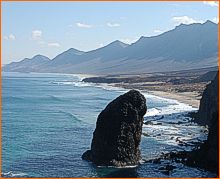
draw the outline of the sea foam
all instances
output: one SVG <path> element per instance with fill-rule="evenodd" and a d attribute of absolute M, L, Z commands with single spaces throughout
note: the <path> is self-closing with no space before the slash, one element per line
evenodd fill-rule
<path fill-rule="evenodd" d="M 195 108 L 187 104 L 179 102 L 179 101 L 172 99 L 170 99 L 153 95 L 145 92 L 141 91 L 147 100 L 148 99 L 152 99 L 169 104 L 163 107 L 150 108 L 148 109 L 146 114 L 145 117 L 151 116 L 162 115 L 178 113 L 183 112 L 195 111 L 199 109 L 197 108 Z M 78 87 L 92 87 L 101 88 L 105 90 L 116 91 L 123 93 L 124 93 L 130 90 L 119 87 L 115 87 L 109 84 L 105 83 L 97 83 L 83 82 L 82 80 L 86 77 L 88 77 L 88 75 L 72 74 L 70 75 L 78 78 L 78 80 L 76 81 L 55 81 L 51 82 L 54 84 L 63 85 L 72 85 Z"/>

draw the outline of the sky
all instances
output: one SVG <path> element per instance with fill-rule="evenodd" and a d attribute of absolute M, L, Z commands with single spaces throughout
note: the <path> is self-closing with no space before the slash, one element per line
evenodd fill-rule
<path fill-rule="evenodd" d="M 73 48 L 84 51 L 90 51 L 104 46 L 116 40 L 119 40 L 125 43 L 131 44 L 138 40 L 142 36 L 155 36 L 172 29 L 181 23 L 187 24 L 196 23 L 203 23 L 208 19 L 218 24 L 218 3 L 214 1 L 203 1 L 199 2 L 2 2 L 2 65 L 12 62 L 19 61 L 25 58 L 31 58 L 38 54 L 45 55 L 51 59 L 70 48 Z"/>

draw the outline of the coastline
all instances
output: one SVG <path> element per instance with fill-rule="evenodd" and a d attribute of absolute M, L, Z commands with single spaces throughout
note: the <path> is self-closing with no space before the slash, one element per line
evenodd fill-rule
<path fill-rule="evenodd" d="M 201 96 L 199 93 L 199 92 L 194 91 L 190 92 L 179 92 L 171 91 L 153 90 L 146 90 L 142 88 L 138 88 L 138 84 L 136 88 L 134 88 L 131 86 L 132 88 L 129 88 L 129 85 L 125 85 L 118 83 L 102 83 L 88 82 L 84 82 L 83 79 L 88 78 L 94 77 L 98 77 L 97 75 L 85 74 L 70 74 L 80 78 L 80 82 L 92 84 L 97 87 L 101 87 L 105 89 L 112 89 L 122 91 L 120 90 L 127 91 L 133 89 L 135 89 L 148 94 L 160 97 L 170 100 L 175 100 L 179 102 L 190 106 L 193 108 L 199 108 L 199 107 Z M 156 81 L 155 83 L 157 83 Z"/>
<path fill-rule="evenodd" d="M 199 108 L 200 100 L 204 91 L 206 87 L 214 78 L 217 72 L 218 71 L 213 69 L 207 68 L 209 69 L 195 69 L 184 71 L 185 70 L 180 71 L 160 72 L 150 73 L 132 74 L 128 74 L 102 75 L 97 75 L 93 77 L 89 77 L 82 80 L 84 82 L 100 85 L 104 84 L 114 88 L 116 87 L 128 90 L 134 89 L 150 94 L 168 99 L 175 100 L 181 103 L 186 104 L 194 108 Z"/>
<path fill-rule="evenodd" d="M 141 88 L 141 89 L 137 87 L 138 88 L 125 88 L 124 85 L 116 84 L 117 83 L 114 83 L 110 84 L 105 84 L 111 87 L 116 87 L 127 90 L 134 89 L 140 90 L 141 92 L 151 94 L 160 97 L 164 98 L 178 101 L 178 102 L 186 104 L 194 108 L 199 108 L 200 101 L 201 97 L 199 93 L 199 92 L 194 91 L 190 92 L 180 92 L 170 91 L 154 90 L 146 90 Z"/>
<path fill-rule="evenodd" d="M 100 77 L 98 75 L 88 74 L 80 74 L 60 73 L 39 73 L 31 72 L 31 74 L 55 74 L 66 75 L 75 76 L 79 78 L 79 82 L 86 83 L 93 86 L 93 85 L 97 87 L 101 87 L 105 89 L 112 90 L 116 90 L 122 91 L 120 90 L 126 91 L 131 89 L 135 89 L 139 90 L 144 93 L 151 94 L 160 97 L 164 98 L 178 101 L 178 102 L 186 104 L 194 108 L 198 108 L 200 103 L 201 95 L 199 94 L 200 93 L 195 91 L 189 92 L 181 92 L 169 91 L 155 90 L 149 89 L 151 90 L 144 89 L 138 85 L 135 88 L 132 84 L 128 85 L 124 85 L 123 83 L 104 83 L 86 82 L 82 81 L 86 78 Z M 14 73 L 21 73 L 19 72 L 11 72 Z"/>
<path fill-rule="evenodd" d="M 171 99 L 173 99 L 185 104 L 187 104 L 195 108 L 199 108 L 200 100 L 201 97 L 197 95 L 199 95 L 199 94 L 195 92 L 187 92 L 179 93 L 173 92 L 157 91 L 146 91 L 150 94 L 154 94 L 153 95 L 166 98 Z"/>

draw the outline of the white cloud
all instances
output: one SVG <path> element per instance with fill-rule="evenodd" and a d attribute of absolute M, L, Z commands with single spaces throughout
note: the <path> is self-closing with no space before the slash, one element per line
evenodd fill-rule
<path fill-rule="evenodd" d="M 32 33 L 32 37 L 31 39 L 33 40 L 38 44 L 42 46 L 55 47 L 60 47 L 60 44 L 56 42 L 49 42 L 45 41 L 42 37 L 42 31 L 40 30 L 33 30 Z"/>
<path fill-rule="evenodd" d="M 40 30 L 33 30 L 32 33 L 32 39 L 36 40 L 41 38 L 42 36 L 42 31 Z"/>
<path fill-rule="evenodd" d="M 201 20 L 196 20 L 190 17 L 186 16 L 179 16 L 177 17 L 173 17 L 172 20 L 174 22 L 177 24 L 182 24 L 180 23 L 185 24 L 200 23 L 201 23 L 205 22 Z"/>
<path fill-rule="evenodd" d="M 93 26 L 91 25 L 82 23 L 78 22 L 77 24 L 76 22 L 76 26 L 82 28 L 91 28 Z"/>
<path fill-rule="evenodd" d="M 48 43 L 48 47 L 60 47 L 60 44 L 56 42 L 52 43 Z"/>
<path fill-rule="evenodd" d="M 14 34 L 10 34 L 9 36 L 3 36 L 3 39 L 6 40 L 15 40 L 16 38 Z"/>
<path fill-rule="evenodd" d="M 117 23 L 109 23 L 111 22 L 107 23 L 107 26 L 110 27 L 119 27 L 121 25 Z"/>
<path fill-rule="evenodd" d="M 211 20 L 215 23 L 219 23 L 219 19 L 220 18 L 216 17 Z"/>
<path fill-rule="evenodd" d="M 16 39 L 15 35 L 11 34 L 9 36 L 10 41 L 11 40 L 15 40 Z"/>
<path fill-rule="evenodd" d="M 204 4 L 214 7 L 218 7 L 219 5 L 218 1 L 203 1 Z"/>

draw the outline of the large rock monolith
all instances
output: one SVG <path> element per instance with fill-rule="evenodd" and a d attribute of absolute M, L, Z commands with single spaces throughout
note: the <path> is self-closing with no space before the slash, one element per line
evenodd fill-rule
<path fill-rule="evenodd" d="M 136 165 L 138 164 L 141 157 L 139 146 L 141 139 L 143 121 L 143 117 L 147 110 L 145 97 L 138 91 L 132 90 L 120 96 L 108 104 L 104 110 L 99 114 L 96 125 L 96 128 L 94 132 L 91 146 L 91 150 L 86 151 L 82 156 L 82 159 L 90 161 L 97 165 L 104 166 L 115 166 L 119 167 L 123 166 Z"/>

